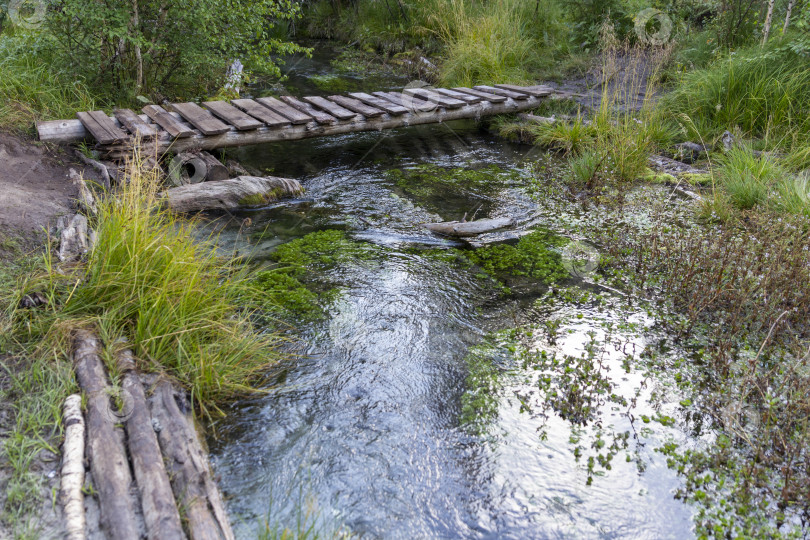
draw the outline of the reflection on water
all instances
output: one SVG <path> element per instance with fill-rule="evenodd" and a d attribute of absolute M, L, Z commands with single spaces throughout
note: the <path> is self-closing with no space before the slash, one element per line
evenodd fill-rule
<path fill-rule="evenodd" d="M 601 290 L 609 301 L 597 308 L 561 300 L 536 308 L 534 302 L 548 290 L 542 285 L 523 287 L 520 294 L 504 297 L 479 277 L 475 269 L 453 265 L 423 248 L 458 245 L 432 236 L 420 225 L 431 221 L 457 219 L 481 205 L 480 195 L 459 196 L 459 192 L 425 196 L 404 192 L 388 171 L 430 163 L 443 167 L 522 169 L 529 148 L 509 145 L 481 133 L 474 124 L 464 122 L 379 133 L 367 133 L 240 149 L 235 157 L 255 167 L 272 169 L 274 174 L 299 178 L 308 192 L 300 202 L 244 212 L 262 234 L 238 234 L 237 227 L 225 228 L 219 239 L 228 246 L 263 250 L 322 228 L 345 228 L 355 239 L 385 246 L 384 255 L 369 264 L 343 264 L 335 270 L 341 293 L 324 320 L 300 325 L 297 330 L 303 349 L 278 392 L 237 402 L 216 426 L 218 440 L 210 440 L 211 454 L 240 537 L 252 539 L 264 518 L 294 529 L 303 504 L 312 506 L 322 525 L 341 524 L 356 535 L 371 538 L 683 538 L 691 536 L 691 512 L 671 496 L 679 481 L 654 449 L 660 436 L 683 437 L 674 429 L 633 436 L 629 450 L 614 457 L 610 470 L 598 470 L 589 486 L 586 462 L 594 432 L 639 431 L 613 402 L 600 404 L 598 421 L 583 429 L 580 443 L 572 442 L 572 425 L 558 416 L 527 413 L 520 396 L 531 396 L 537 382 L 519 365 L 505 366 L 494 416 L 486 434 L 477 435 L 460 423 L 460 410 L 468 372 L 467 353 L 493 332 L 518 326 L 538 331 L 529 348 L 579 356 L 591 339 L 603 339 L 605 323 L 636 322 L 641 328 L 649 322 L 642 313 L 625 309 L 612 293 Z M 512 215 L 524 229 L 538 224 L 562 232 L 561 224 L 577 220 L 579 215 L 531 201 L 519 182 L 504 182 L 488 193 L 486 211 L 478 216 Z M 653 384 L 639 372 L 624 369 L 621 349 L 606 347 L 603 370 L 618 392 L 647 397 Z M 645 345 L 638 331 L 614 330 L 610 338 L 626 347 Z M 556 320 L 553 341 L 540 331 Z M 636 416 L 660 412 L 645 409 L 642 398 Z M 585 446 L 583 458 L 574 459 L 576 444 Z M 586 287 L 573 278 L 566 286 Z"/>

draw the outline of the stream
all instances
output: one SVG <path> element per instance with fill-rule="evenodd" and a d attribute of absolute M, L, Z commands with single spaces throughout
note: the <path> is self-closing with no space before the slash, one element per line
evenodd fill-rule
<path fill-rule="evenodd" d="M 514 230 L 485 235 L 480 241 L 515 244 L 519 235 L 538 227 L 581 247 L 596 261 L 599 252 L 586 236 L 588 215 L 581 207 L 531 195 L 529 164 L 541 157 L 539 150 L 497 139 L 469 121 L 375 133 L 364 133 L 242 148 L 232 156 L 248 165 L 300 180 L 307 191 L 301 199 L 240 212 L 218 235 L 223 247 L 252 253 L 257 264 L 268 263 L 274 248 L 319 231 L 339 230 L 365 253 L 306 273 L 300 280 L 323 295 L 324 317 L 290 319 L 290 366 L 269 392 L 229 404 L 226 417 L 213 423 L 209 443 L 212 460 L 239 538 L 258 538 L 266 528 L 324 537 L 340 534 L 371 538 L 692 538 L 692 510 L 672 496 L 680 481 L 656 448 L 666 441 L 688 443 L 690 435 L 678 429 L 678 395 L 674 387 L 627 359 L 643 351 L 655 322 L 639 303 L 600 283 L 589 267 L 569 267 L 569 276 L 551 285 L 539 279 L 511 278 L 496 283 L 475 265 L 461 264 L 448 254 L 469 252 L 469 246 L 430 234 L 423 223 L 477 217 L 511 216 L 518 222 Z M 328 92 L 311 81 L 340 81 L 347 90 L 401 88 L 406 81 L 392 75 L 374 75 L 365 83 L 361 72 L 336 72 L 329 62 L 336 53 L 319 50 L 313 59 L 288 61 L 286 86 L 299 92 Z M 551 356 L 576 367 L 582 359 L 599 368 L 584 377 L 590 391 L 590 411 L 584 419 L 568 413 L 563 399 L 552 400 L 546 374 Z M 480 400 L 470 381 L 485 381 L 492 392 Z M 473 178 L 458 172 L 450 181 L 429 182 L 447 171 L 476 171 Z M 555 392 L 570 397 L 570 380 L 562 379 Z M 556 244 L 547 248 L 568 258 L 570 249 Z M 247 233 L 238 223 L 246 217 L 252 221 Z"/>

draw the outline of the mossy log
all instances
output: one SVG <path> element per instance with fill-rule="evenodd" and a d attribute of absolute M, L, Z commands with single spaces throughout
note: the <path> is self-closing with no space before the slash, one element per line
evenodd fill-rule
<path fill-rule="evenodd" d="M 141 500 L 141 505 L 148 538 L 156 540 L 185 540 L 185 536 L 167 472 L 164 465 L 159 444 L 152 423 L 143 386 L 135 370 L 135 362 L 132 353 L 128 348 L 117 353 L 116 358 L 119 370 L 122 375 L 122 388 L 126 410 L 126 430 L 131 461 Z"/>
<path fill-rule="evenodd" d="M 140 538 L 140 532 L 130 489 L 132 482 L 124 441 L 124 434 L 111 401 L 111 394 L 104 366 L 100 356 L 100 345 L 96 336 L 88 330 L 76 330 L 73 336 L 73 363 L 79 384 L 86 397 L 87 452 L 95 488 L 98 493 L 102 526 L 108 538 L 115 540 L 130 540 Z"/>
<path fill-rule="evenodd" d="M 279 199 L 286 196 L 293 196 L 302 193 L 303 189 L 297 180 L 275 177 L 240 176 L 233 179 L 186 185 L 169 189 L 164 193 L 169 207 L 176 212 L 185 213 L 209 210 L 225 210 L 248 206 L 259 206 Z"/>
<path fill-rule="evenodd" d="M 216 486 L 204 451 L 193 426 L 193 422 L 185 403 L 184 396 L 180 396 L 183 408 L 179 406 L 172 383 L 160 379 L 155 385 L 149 401 L 153 424 L 158 432 L 158 438 L 177 502 L 184 508 L 189 533 L 191 540 L 208 540 L 233 539 L 234 537 L 221 496 Z"/>

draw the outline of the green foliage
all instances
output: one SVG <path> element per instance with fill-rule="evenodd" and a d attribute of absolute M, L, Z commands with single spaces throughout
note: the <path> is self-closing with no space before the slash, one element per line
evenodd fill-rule
<path fill-rule="evenodd" d="M 491 165 L 475 169 L 467 167 L 447 168 L 433 164 L 427 163 L 404 169 L 390 169 L 386 174 L 395 181 L 396 186 L 403 190 L 407 194 L 424 199 L 433 198 L 446 198 L 448 193 L 464 193 L 468 195 L 479 195 L 491 194 L 501 189 L 509 182 L 517 179 L 518 172 L 513 170 L 507 170 Z"/>
<path fill-rule="evenodd" d="M 93 4 L 80 0 L 57 0 L 48 13 L 46 24 L 51 36 L 48 43 L 60 60 L 74 73 L 83 75 L 95 86 L 107 89 L 130 100 L 138 93 L 160 92 L 180 96 L 192 96 L 202 92 L 210 91 L 223 83 L 227 67 L 236 59 L 240 59 L 248 69 L 276 75 L 280 74 L 274 59 L 276 54 L 287 54 L 304 49 L 273 37 L 272 29 L 275 21 L 294 19 L 299 13 L 299 5 L 289 0 L 208 0 L 200 1 L 114 0 L 101 4 Z"/>
<path fill-rule="evenodd" d="M 520 238 L 516 246 L 504 244 L 485 246 L 469 253 L 467 257 L 485 271 L 495 276 L 503 275 L 522 276 L 550 283 L 563 279 L 568 275 L 564 268 L 560 254 L 548 247 L 561 245 L 562 240 L 551 235 L 547 232 L 542 230 L 536 230 Z"/>
<path fill-rule="evenodd" d="M 528 131 L 533 135 L 536 143 L 544 147 L 560 150 L 566 154 L 578 154 L 588 147 L 592 147 L 596 137 L 596 130 L 594 126 L 586 121 L 581 115 L 577 115 L 570 123 L 565 121 L 550 123 L 534 124 L 528 127 Z"/>
<path fill-rule="evenodd" d="M 370 258 L 374 253 L 374 249 L 366 244 L 350 240 L 343 231 L 330 229 L 315 232 L 289 242 L 278 247 L 271 257 L 280 264 L 290 268 L 291 275 L 298 276 L 305 274 L 311 270 L 324 269 L 342 263 L 361 260 Z"/>
<path fill-rule="evenodd" d="M 321 300 L 317 294 L 306 287 L 295 277 L 291 276 L 289 270 L 284 268 L 266 270 L 256 274 L 252 284 L 260 293 L 255 295 L 254 301 L 260 303 L 262 307 L 271 313 L 290 319 L 315 319 L 322 315 Z"/>
<path fill-rule="evenodd" d="M 123 190 L 101 201 L 98 215 L 90 225 L 97 231 L 97 239 L 84 264 L 67 273 L 57 267 L 50 253 L 46 259 L 47 273 L 33 276 L 17 290 L 44 290 L 50 307 L 36 312 L 16 310 L 12 315 L 16 330 L 27 340 L 44 339 L 46 343 L 60 342 L 70 328 L 81 325 L 95 327 L 106 342 L 113 343 L 120 336 L 128 338 L 143 368 L 167 372 L 189 390 L 196 405 L 204 412 L 209 412 L 215 401 L 249 392 L 253 382 L 279 360 L 273 349 L 277 339 L 272 332 L 260 334 L 254 330 L 242 301 L 249 284 L 233 262 L 220 260 L 211 242 L 197 240 L 192 223 L 182 222 L 160 207 L 157 178 L 140 170 L 135 162 L 130 168 Z"/>
<path fill-rule="evenodd" d="M 748 209 L 765 204 L 771 194 L 774 185 L 789 175 L 779 164 L 763 154 L 757 158 L 749 147 L 739 146 L 732 149 L 718 160 L 718 167 L 716 173 L 720 185 L 728 194 L 733 205 L 740 209 Z M 784 190 L 789 189 L 784 184 Z M 785 191 L 786 196 L 791 192 Z"/>
<path fill-rule="evenodd" d="M 34 34 L 22 31 L 5 31 L 0 34 L 0 127 L 18 130 L 30 130 L 35 121 L 74 117 L 76 110 L 97 110 L 101 105 L 89 90 L 83 79 L 74 77 L 62 66 L 57 65 L 43 49 L 41 40 Z"/>
<path fill-rule="evenodd" d="M 450 86 L 502 83 L 526 84 L 534 80 L 533 72 L 551 65 L 552 56 L 548 41 L 549 33 L 557 30 L 552 27 L 559 12 L 555 3 L 548 0 L 529 2 L 521 0 L 509 0 L 496 3 L 481 9 L 477 4 L 460 0 L 449 0 L 430 15 L 445 47 L 445 59 L 441 66 L 440 83 Z M 543 10 L 544 18 L 536 16 L 538 8 Z"/>
<path fill-rule="evenodd" d="M 718 137 L 725 131 L 739 127 L 746 135 L 776 138 L 780 135 L 794 134 L 806 136 L 810 133 L 810 55 L 797 54 L 789 46 L 772 43 L 763 49 L 759 46 L 738 51 L 714 62 L 709 67 L 685 74 L 674 89 L 662 99 L 660 106 L 677 118 L 687 118 L 688 137 L 695 139 L 702 137 L 708 141 Z"/>

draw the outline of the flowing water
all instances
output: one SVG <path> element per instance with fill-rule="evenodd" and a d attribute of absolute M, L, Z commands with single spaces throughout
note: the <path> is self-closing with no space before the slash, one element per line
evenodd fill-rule
<path fill-rule="evenodd" d="M 323 318 L 292 320 L 296 358 L 275 391 L 235 403 L 213 427 L 217 435 L 209 441 L 212 459 L 240 538 L 255 538 L 266 524 L 299 531 L 311 526 L 323 533 L 340 530 L 368 538 L 691 538 L 691 510 L 672 496 L 680 482 L 655 448 L 666 440 L 688 440 L 676 427 L 638 418 L 677 416 L 677 394 L 643 370 L 626 366 L 628 355 L 643 349 L 652 320 L 619 292 L 598 284 L 591 274 L 572 276 L 550 288 L 539 280 L 514 280 L 509 294 L 482 277 L 479 268 L 455 264 L 440 255 L 460 243 L 432 236 L 421 224 L 476 214 L 480 217 L 511 216 L 517 220 L 515 231 L 487 236 L 488 241 L 507 241 L 518 232 L 541 227 L 588 245 L 573 225 L 588 219 L 579 208 L 535 201 L 527 191 L 527 163 L 539 157 L 530 147 L 508 144 L 481 131 L 475 124 L 464 122 L 245 148 L 235 155 L 245 163 L 301 180 L 307 193 L 299 200 L 239 213 L 236 223 L 248 216 L 253 222 L 247 233 L 236 225 L 220 231 L 223 245 L 251 250 L 259 261 L 278 245 L 319 230 L 338 229 L 371 250 L 371 256 L 344 261 L 306 277 L 308 284 L 333 290 Z M 538 351 L 599 363 L 598 377 L 635 403 L 631 414 L 615 400 L 597 400 L 595 417 L 583 424 L 544 406 L 536 363 Z M 397 171 L 439 171 L 425 166 L 483 171 L 492 182 L 410 186 Z M 495 398 L 468 417 L 464 398 L 475 394 L 470 382 L 481 366 L 470 359 L 484 358 Z M 627 431 L 630 440 L 606 466 L 589 460 Z M 331 73 L 327 64 L 309 61 L 292 67 L 292 83 L 312 74 Z"/>

